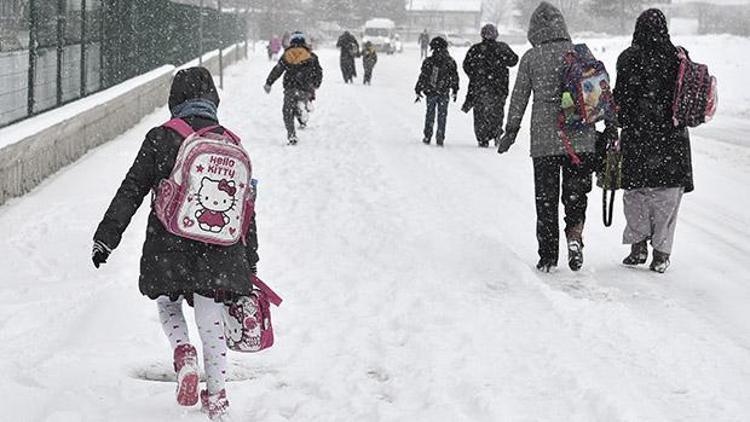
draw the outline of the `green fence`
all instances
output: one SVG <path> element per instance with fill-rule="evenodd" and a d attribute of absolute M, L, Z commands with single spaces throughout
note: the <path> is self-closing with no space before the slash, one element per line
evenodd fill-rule
<path fill-rule="evenodd" d="M 162 0 L 0 0 L 0 127 L 70 102 L 166 64 L 178 65 L 198 57 L 203 53 L 225 47 L 246 40 L 247 25 L 245 16 L 236 11 L 221 13 L 221 1 L 218 8 L 204 8 Z"/>

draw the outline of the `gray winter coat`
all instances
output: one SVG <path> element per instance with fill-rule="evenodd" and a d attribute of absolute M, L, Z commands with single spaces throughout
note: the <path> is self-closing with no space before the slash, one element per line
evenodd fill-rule
<path fill-rule="evenodd" d="M 566 155 L 557 127 L 557 122 L 561 99 L 561 73 L 563 65 L 563 53 L 573 48 L 564 18 L 559 10 L 547 2 L 542 2 L 531 16 L 528 38 L 533 47 L 525 53 L 521 59 L 509 109 L 506 131 L 513 140 L 519 130 L 532 90 L 534 94 L 531 122 L 531 157 Z M 596 133 L 593 127 L 568 134 L 577 153 L 594 153 Z"/>

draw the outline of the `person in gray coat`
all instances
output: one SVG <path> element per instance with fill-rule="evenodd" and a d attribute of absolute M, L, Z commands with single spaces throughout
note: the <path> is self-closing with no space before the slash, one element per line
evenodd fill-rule
<path fill-rule="evenodd" d="M 557 8 L 546 2 L 541 2 L 531 16 L 528 37 L 532 47 L 521 59 L 509 109 L 509 114 L 504 135 L 498 144 L 498 153 L 505 153 L 516 140 L 531 93 L 534 93 L 531 121 L 531 156 L 533 160 L 536 201 L 538 253 L 540 258 L 536 268 L 547 273 L 558 265 L 559 244 L 558 202 L 560 198 L 560 176 L 562 172 L 562 202 L 564 206 L 569 267 L 576 272 L 583 264 L 583 243 L 582 236 L 587 205 L 587 194 L 591 191 L 596 135 L 595 127 L 585 127 L 581 130 L 568 133 L 576 153 L 582 162 L 577 165 L 572 163 L 565 150 L 558 132 L 558 115 L 561 108 L 561 72 L 564 65 L 563 54 L 574 48 L 563 15 Z"/>

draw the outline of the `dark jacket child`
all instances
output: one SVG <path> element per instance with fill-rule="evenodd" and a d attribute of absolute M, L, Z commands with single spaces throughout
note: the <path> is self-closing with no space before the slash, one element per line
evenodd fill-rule
<path fill-rule="evenodd" d="M 277 79 L 283 75 L 284 101 L 282 110 L 283 118 L 287 132 L 287 137 L 289 144 L 294 145 L 298 142 L 294 120 L 296 116 L 304 128 L 307 122 L 309 103 L 315 96 L 315 92 L 322 83 L 322 70 L 317 57 L 306 45 L 305 36 L 300 32 L 295 32 L 290 39 L 290 46 L 284 52 L 280 60 L 271 71 L 266 81 L 264 88 L 267 93 L 271 92 L 271 87 Z"/>
<path fill-rule="evenodd" d="M 204 353 L 204 363 L 207 379 L 207 389 L 201 392 L 202 405 L 212 418 L 221 416 L 228 408 L 225 390 L 226 344 L 223 336 L 222 301 L 230 297 L 249 294 L 251 290 L 250 274 L 254 273 L 258 259 L 255 223 L 253 218 L 244 241 L 228 246 L 219 246 L 177 236 L 168 231 L 158 218 L 153 208 L 149 217 L 140 265 L 139 285 L 141 293 L 157 302 L 160 321 L 173 350 L 174 366 L 178 376 L 177 402 L 184 406 L 194 405 L 198 399 L 198 370 L 196 349 L 191 344 L 182 310 L 183 297 L 193 306 Z M 106 261 L 110 254 L 120 243 L 123 233 L 146 196 L 157 188 L 159 183 L 170 176 L 184 138 L 176 132 L 165 127 L 155 127 L 148 132 L 133 163 L 122 182 L 95 233 L 92 260 L 97 268 Z M 169 96 L 169 107 L 173 118 L 180 118 L 194 130 L 215 126 L 214 132 L 222 132 L 216 115 L 219 99 L 212 77 L 207 69 L 198 67 L 180 71 L 175 75 Z M 223 187 L 229 191 L 234 183 Z"/>
<path fill-rule="evenodd" d="M 354 78 L 357 76 L 355 58 L 360 54 L 359 45 L 355 37 L 350 32 L 346 31 L 338 38 L 336 47 L 340 49 L 340 66 L 345 83 L 352 83 Z"/>
<path fill-rule="evenodd" d="M 569 134 L 576 153 L 583 162 L 579 165 L 573 164 L 568 156 L 558 133 L 558 119 L 562 95 L 561 74 L 564 64 L 563 54 L 574 48 L 563 15 L 557 8 L 543 1 L 531 15 L 528 36 L 532 48 L 525 53 L 521 59 L 511 100 L 505 134 L 499 142 L 498 153 L 505 153 L 515 141 L 532 91 L 533 101 L 531 120 L 531 155 L 533 160 L 537 221 L 538 259 L 537 270 L 548 272 L 557 266 L 559 251 L 559 200 L 564 205 L 569 267 L 575 271 L 581 268 L 583 261 L 583 242 L 582 237 L 587 206 L 587 194 L 591 191 L 596 135 L 595 127 L 587 127 Z M 559 178 L 562 172 L 562 199 L 560 195 L 561 182 Z"/>
<path fill-rule="evenodd" d="M 506 43 L 497 41 L 498 33 L 494 25 L 488 24 L 481 29 L 482 41 L 469 49 L 463 62 L 463 68 L 470 80 L 465 103 L 462 109 L 467 112 L 473 108 L 474 128 L 476 139 L 480 147 L 488 147 L 491 140 L 498 141 L 503 132 L 504 107 L 509 90 L 509 67 L 515 66 L 518 62 L 518 57 Z"/>
<path fill-rule="evenodd" d="M 436 137 L 437 146 L 442 146 L 445 138 L 445 129 L 448 110 L 449 96 L 452 92 L 453 101 L 455 102 L 459 88 L 459 82 L 456 62 L 449 54 L 447 41 L 440 37 L 434 37 L 430 43 L 433 54 L 423 61 L 420 74 L 415 89 L 418 101 L 425 95 L 427 104 L 423 143 L 429 144 L 432 138 L 435 114 L 437 108 L 438 127 Z"/>
<path fill-rule="evenodd" d="M 649 239 L 654 250 L 650 269 L 663 273 L 668 267 L 675 231 L 677 217 L 682 195 L 693 190 L 693 178 L 690 143 L 688 129 L 683 126 L 675 127 L 672 120 L 672 103 L 675 93 L 679 61 L 676 48 L 671 42 L 665 17 L 659 9 L 651 9 L 642 13 L 636 23 L 632 44 L 618 58 L 616 83 L 614 94 L 620 109 L 618 118 L 621 128 L 622 174 L 624 209 L 627 224 L 623 236 L 623 244 L 631 244 L 631 254 L 622 261 L 627 265 L 645 264 L 648 256 L 647 243 Z"/>
<path fill-rule="evenodd" d="M 371 42 L 367 41 L 364 46 L 362 55 L 364 72 L 364 76 L 363 83 L 369 85 L 371 84 L 372 74 L 373 70 L 378 59 L 377 52 L 375 48 Z"/>

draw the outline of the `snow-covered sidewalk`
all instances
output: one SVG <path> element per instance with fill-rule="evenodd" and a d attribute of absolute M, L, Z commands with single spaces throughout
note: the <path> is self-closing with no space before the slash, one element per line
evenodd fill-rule
<path fill-rule="evenodd" d="M 619 244 L 623 220 L 619 201 L 613 229 L 601 225 L 601 190 L 590 195 L 584 270 L 575 274 L 563 266 L 556 274 L 537 274 L 533 184 L 527 127 L 507 156 L 476 148 L 469 117 L 451 104 L 445 149 L 423 146 L 420 141 L 424 105 L 413 105 L 413 88 L 419 65 L 417 50 L 380 58 L 371 87 L 342 84 L 335 51 L 321 50 L 325 79 L 310 124 L 296 147 L 284 146 L 280 82 L 269 97 L 261 89 L 271 64 L 259 56 L 229 69 L 221 107 L 222 122 L 242 136 L 252 155 L 259 186 L 260 275 L 286 299 L 273 315 L 278 344 L 260 355 L 231 355 L 231 376 L 247 379 L 228 384 L 233 413 L 237 421 L 551 421 L 737 421 L 750 419 L 750 236 L 748 143 L 724 141 L 726 120 L 693 132 L 696 191 L 684 198 L 672 266 L 664 276 L 620 266 L 627 249 Z M 143 206 L 107 265 L 96 271 L 89 260 L 92 234 L 148 130 L 169 118 L 163 108 L 115 141 L 100 147 L 26 196 L 0 207 L 0 375 L 1 419 L 12 421 L 202 421 L 199 409 L 182 410 L 173 403 L 173 384 L 143 381 L 132 375 L 154 365 L 169 369 L 170 353 L 157 319 L 155 305 L 137 292 L 138 265 L 148 206 Z M 617 52 L 607 46 L 609 68 Z M 731 120 L 747 125 L 741 114 Z"/>

